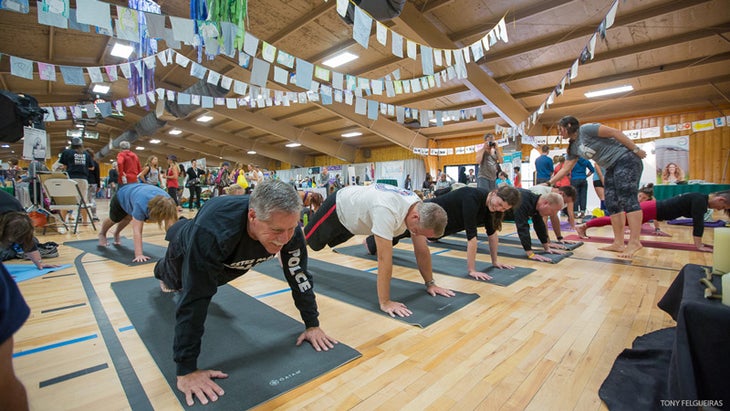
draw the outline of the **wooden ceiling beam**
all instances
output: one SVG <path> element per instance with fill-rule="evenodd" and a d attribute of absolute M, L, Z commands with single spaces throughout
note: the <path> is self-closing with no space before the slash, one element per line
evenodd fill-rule
<path fill-rule="evenodd" d="M 186 132 L 198 135 L 204 138 L 209 138 L 219 142 L 227 144 L 238 149 L 247 151 L 253 148 L 252 144 L 245 138 L 228 133 L 218 131 L 214 129 L 194 124 L 186 120 L 169 120 L 168 124 Z M 305 157 L 291 151 L 287 152 L 283 150 L 261 145 L 254 147 L 258 154 L 280 161 L 292 164 L 301 165 L 305 164 Z"/>
<path fill-rule="evenodd" d="M 471 62 L 466 65 L 467 71 L 467 77 L 463 82 L 469 89 L 477 95 L 495 112 L 512 126 L 515 127 L 527 118 L 529 114 L 506 90 L 475 63 Z M 413 35 L 425 44 L 444 49 L 453 49 L 458 47 L 454 42 L 421 15 L 411 3 L 407 3 L 398 19 L 411 29 Z"/>
<path fill-rule="evenodd" d="M 324 154 L 350 162 L 354 162 L 355 158 L 355 148 L 348 145 L 340 144 L 328 138 L 312 132 L 306 129 L 292 126 L 280 121 L 275 121 L 265 115 L 244 110 L 239 110 L 233 111 L 221 109 L 213 109 L 212 111 L 229 119 L 249 125 L 255 128 L 291 141 L 299 143 Z"/>

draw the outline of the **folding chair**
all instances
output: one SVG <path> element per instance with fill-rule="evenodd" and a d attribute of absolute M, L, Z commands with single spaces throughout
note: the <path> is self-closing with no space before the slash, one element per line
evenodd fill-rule
<path fill-rule="evenodd" d="M 44 187 L 51 201 L 50 210 L 76 210 L 77 212 L 75 221 L 74 234 L 76 234 L 83 210 L 86 212 L 94 230 L 96 229 L 90 209 L 90 207 L 85 201 L 76 181 L 70 179 L 56 178 L 44 179 Z M 68 228 L 64 222 L 64 226 Z"/>

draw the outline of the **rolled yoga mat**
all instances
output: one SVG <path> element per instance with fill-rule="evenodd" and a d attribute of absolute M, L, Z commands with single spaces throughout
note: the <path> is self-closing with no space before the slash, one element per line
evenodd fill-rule
<path fill-rule="evenodd" d="M 186 407 L 183 393 L 176 388 L 176 365 L 173 359 L 173 346 L 177 294 L 160 292 L 159 281 L 152 277 L 113 283 L 111 285 L 132 324 L 184 409 L 219 410 L 248 409 L 263 403 L 347 363 L 361 356 L 359 352 L 342 343 L 336 344 L 333 350 L 317 352 L 306 342 L 296 347 L 296 339 L 305 329 L 303 324 L 226 284 L 219 288 L 209 307 L 198 365 L 202 369 L 217 369 L 229 374 L 228 378 L 215 380 L 226 392 L 216 401 L 202 407 L 196 398 L 196 406 Z"/>
<path fill-rule="evenodd" d="M 313 277 L 314 290 L 317 295 L 324 295 L 370 311 L 384 315 L 389 315 L 380 310 L 377 293 L 377 275 L 369 272 L 354 269 L 309 258 L 308 265 L 308 270 Z M 392 277 L 390 285 L 391 300 L 403 303 L 414 313 L 408 317 L 394 317 L 410 324 L 424 328 L 430 325 L 465 306 L 478 298 L 477 294 L 462 293 L 457 291 L 454 297 L 432 296 L 426 293 L 423 283 L 417 283 Z M 278 260 L 271 260 L 264 263 L 256 265 L 252 269 L 268 276 L 278 279 L 283 280 L 282 268 L 278 264 Z"/>
<path fill-rule="evenodd" d="M 513 269 L 500 269 L 493 266 L 489 263 L 477 262 L 477 270 L 485 273 L 493 277 L 491 280 L 486 281 L 486 283 L 502 286 L 508 286 L 536 270 L 531 268 L 517 267 Z M 432 254 L 432 272 L 456 277 L 474 279 L 467 274 L 466 269 L 466 259 Z M 413 268 L 417 268 L 414 251 L 393 248 L 393 264 Z M 339 247 L 333 250 L 339 253 L 366 259 L 377 261 L 377 257 L 368 253 L 362 245 L 354 245 L 346 247 Z"/>
<path fill-rule="evenodd" d="M 69 241 L 63 243 L 64 245 L 76 248 L 91 254 L 106 258 L 122 264 L 129 265 L 145 264 L 154 263 L 163 258 L 168 248 L 157 245 L 148 243 L 143 243 L 143 253 L 150 258 L 147 262 L 137 263 L 131 262 L 135 258 L 133 240 L 123 237 L 121 239 L 121 245 L 113 245 L 113 239 L 108 239 L 109 245 L 105 247 L 98 245 L 98 239 L 89 240 Z"/>

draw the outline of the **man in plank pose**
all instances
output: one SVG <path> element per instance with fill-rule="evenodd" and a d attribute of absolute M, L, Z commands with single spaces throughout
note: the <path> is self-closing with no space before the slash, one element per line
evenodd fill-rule
<path fill-rule="evenodd" d="M 228 377 L 220 370 L 198 370 L 197 364 L 208 306 L 218 287 L 244 274 L 258 264 L 280 254 L 284 275 L 292 291 L 292 295 L 306 328 L 296 341 L 297 346 L 306 340 L 318 351 L 327 351 L 338 342 L 319 329 L 318 312 L 311 277 L 307 270 L 307 251 L 299 220 L 302 203 L 295 189 L 285 182 L 273 180 L 258 184 L 250 196 L 221 196 L 210 199 L 192 220 L 182 219 L 171 227 L 166 236 L 169 244 L 165 257 L 156 264 L 154 274 L 160 280 L 162 291 L 180 291 L 181 295 L 177 304 L 174 349 L 174 359 L 177 364 L 177 388 L 185 393 L 187 405 L 194 405 L 194 395 L 204 404 L 218 399 L 224 392 L 212 379 Z"/>
<path fill-rule="evenodd" d="M 437 286 L 433 278 L 430 255 L 426 238 L 442 236 L 447 222 L 446 212 L 436 203 L 424 203 L 415 193 L 389 185 L 379 183 L 368 186 L 348 186 L 329 195 L 304 229 L 308 245 L 317 252 L 327 245 L 333 247 L 346 241 L 356 235 L 374 235 L 377 246 L 378 266 L 377 291 L 381 310 L 393 316 L 405 317 L 413 314 L 403 303 L 390 300 L 390 282 L 392 275 L 393 238 L 407 229 L 411 232 L 418 268 L 424 280 L 427 292 L 433 296 L 437 294 L 448 297 L 455 296 L 453 291 Z"/>

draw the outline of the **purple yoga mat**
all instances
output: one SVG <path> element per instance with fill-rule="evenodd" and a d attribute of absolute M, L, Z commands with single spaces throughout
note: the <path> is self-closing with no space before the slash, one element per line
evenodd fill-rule
<path fill-rule="evenodd" d="M 692 226 L 693 224 L 692 219 L 686 218 L 682 218 L 678 219 L 672 220 L 667 221 L 667 224 L 674 225 L 679 225 Z M 705 221 L 704 226 L 707 227 L 722 227 L 726 226 L 727 222 L 723 220 L 719 220 L 715 221 Z"/>

